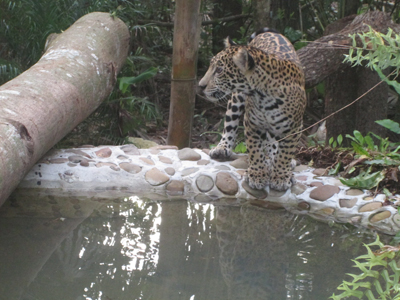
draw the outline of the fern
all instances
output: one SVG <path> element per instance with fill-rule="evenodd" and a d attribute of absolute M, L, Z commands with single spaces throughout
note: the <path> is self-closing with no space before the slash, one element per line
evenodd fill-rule
<path fill-rule="evenodd" d="M 367 254 L 357 257 L 353 261 L 361 273 L 357 275 L 353 274 L 346 274 L 351 277 L 351 281 L 344 280 L 336 290 L 343 291 L 339 296 L 334 294 L 329 298 L 335 300 L 346 299 L 349 297 L 354 297 L 358 299 L 379 300 L 400 300 L 400 269 L 396 262 L 399 258 L 399 247 L 388 246 L 381 243 L 378 235 L 376 239 L 373 243 L 363 245 L 367 248 Z M 378 250 L 374 251 L 370 250 L 372 246 L 379 246 Z"/>

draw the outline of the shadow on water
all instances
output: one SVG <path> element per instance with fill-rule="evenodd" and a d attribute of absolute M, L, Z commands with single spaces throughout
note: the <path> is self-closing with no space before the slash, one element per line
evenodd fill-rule
<path fill-rule="evenodd" d="M 0 210 L 0 298 L 10 300 L 18 299 L 27 300 L 70 300 L 97 299 L 105 300 L 158 299 L 222 300 L 226 299 L 267 300 L 301 299 L 314 300 L 327 299 L 344 278 L 345 273 L 354 271 L 350 260 L 363 252 L 362 242 L 374 241 L 372 233 L 360 233 L 356 228 L 332 227 L 303 216 L 299 216 L 280 210 L 272 211 L 248 205 L 242 206 L 217 205 L 193 203 L 182 200 L 157 202 L 144 201 L 132 196 L 130 201 L 121 203 L 104 203 L 91 198 L 94 208 L 82 210 L 83 200 L 68 200 L 82 213 L 67 217 L 62 216 L 62 206 L 54 211 L 54 203 L 61 203 L 60 199 L 51 199 L 54 217 L 32 216 L 33 212 L 18 213 L 18 205 L 13 202 Z M 41 210 L 46 211 L 46 207 L 42 205 Z"/>

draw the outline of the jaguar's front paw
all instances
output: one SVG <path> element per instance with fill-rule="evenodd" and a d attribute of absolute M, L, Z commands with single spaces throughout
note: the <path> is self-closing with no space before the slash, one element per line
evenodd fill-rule
<path fill-rule="evenodd" d="M 266 172 L 264 171 L 254 171 L 249 169 L 245 174 L 245 180 L 248 182 L 250 187 L 254 189 L 259 189 L 259 190 L 263 189 L 268 185 L 269 181 L 269 179 Z"/>
<path fill-rule="evenodd" d="M 216 146 L 216 147 L 210 150 L 209 155 L 211 158 L 216 159 L 228 159 L 232 155 L 232 151 L 229 149 L 219 145 Z"/>
<path fill-rule="evenodd" d="M 269 183 L 270 188 L 276 190 L 281 191 L 285 191 L 291 187 L 295 181 L 295 179 L 290 176 L 291 177 L 287 176 L 289 177 L 275 179 L 271 180 L 270 185 Z"/>

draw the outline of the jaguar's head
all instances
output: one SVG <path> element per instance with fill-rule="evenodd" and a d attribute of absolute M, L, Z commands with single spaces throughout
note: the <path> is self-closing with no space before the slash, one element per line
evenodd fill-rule
<path fill-rule="evenodd" d="M 254 70 L 255 64 L 253 57 L 249 54 L 247 46 L 239 46 L 227 38 L 225 41 L 225 49 L 220 52 L 211 59 L 210 65 L 206 73 L 199 83 L 199 86 L 203 91 L 206 97 L 211 101 L 215 102 L 223 99 L 227 96 L 234 92 L 241 92 L 245 90 L 247 86 L 246 73 Z"/>

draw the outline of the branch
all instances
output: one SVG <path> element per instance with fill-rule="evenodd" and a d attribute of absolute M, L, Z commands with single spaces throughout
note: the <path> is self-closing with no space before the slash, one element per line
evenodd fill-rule
<path fill-rule="evenodd" d="M 204 26 L 220 23 L 225 22 L 236 21 L 234 20 L 244 19 L 250 17 L 250 14 L 246 14 L 242 15 L 238 15 L 221 18 L 217 18 L 212 20 L 207 20 L 202 22 L 201 25 Z M 166 27 L 170 28 L 174 27 L 174 23 L 172 22 L 163 22 L 152 20 L 138 20 L 138 24 L 141 25 L 155 25 L 161 27 Z"/>

